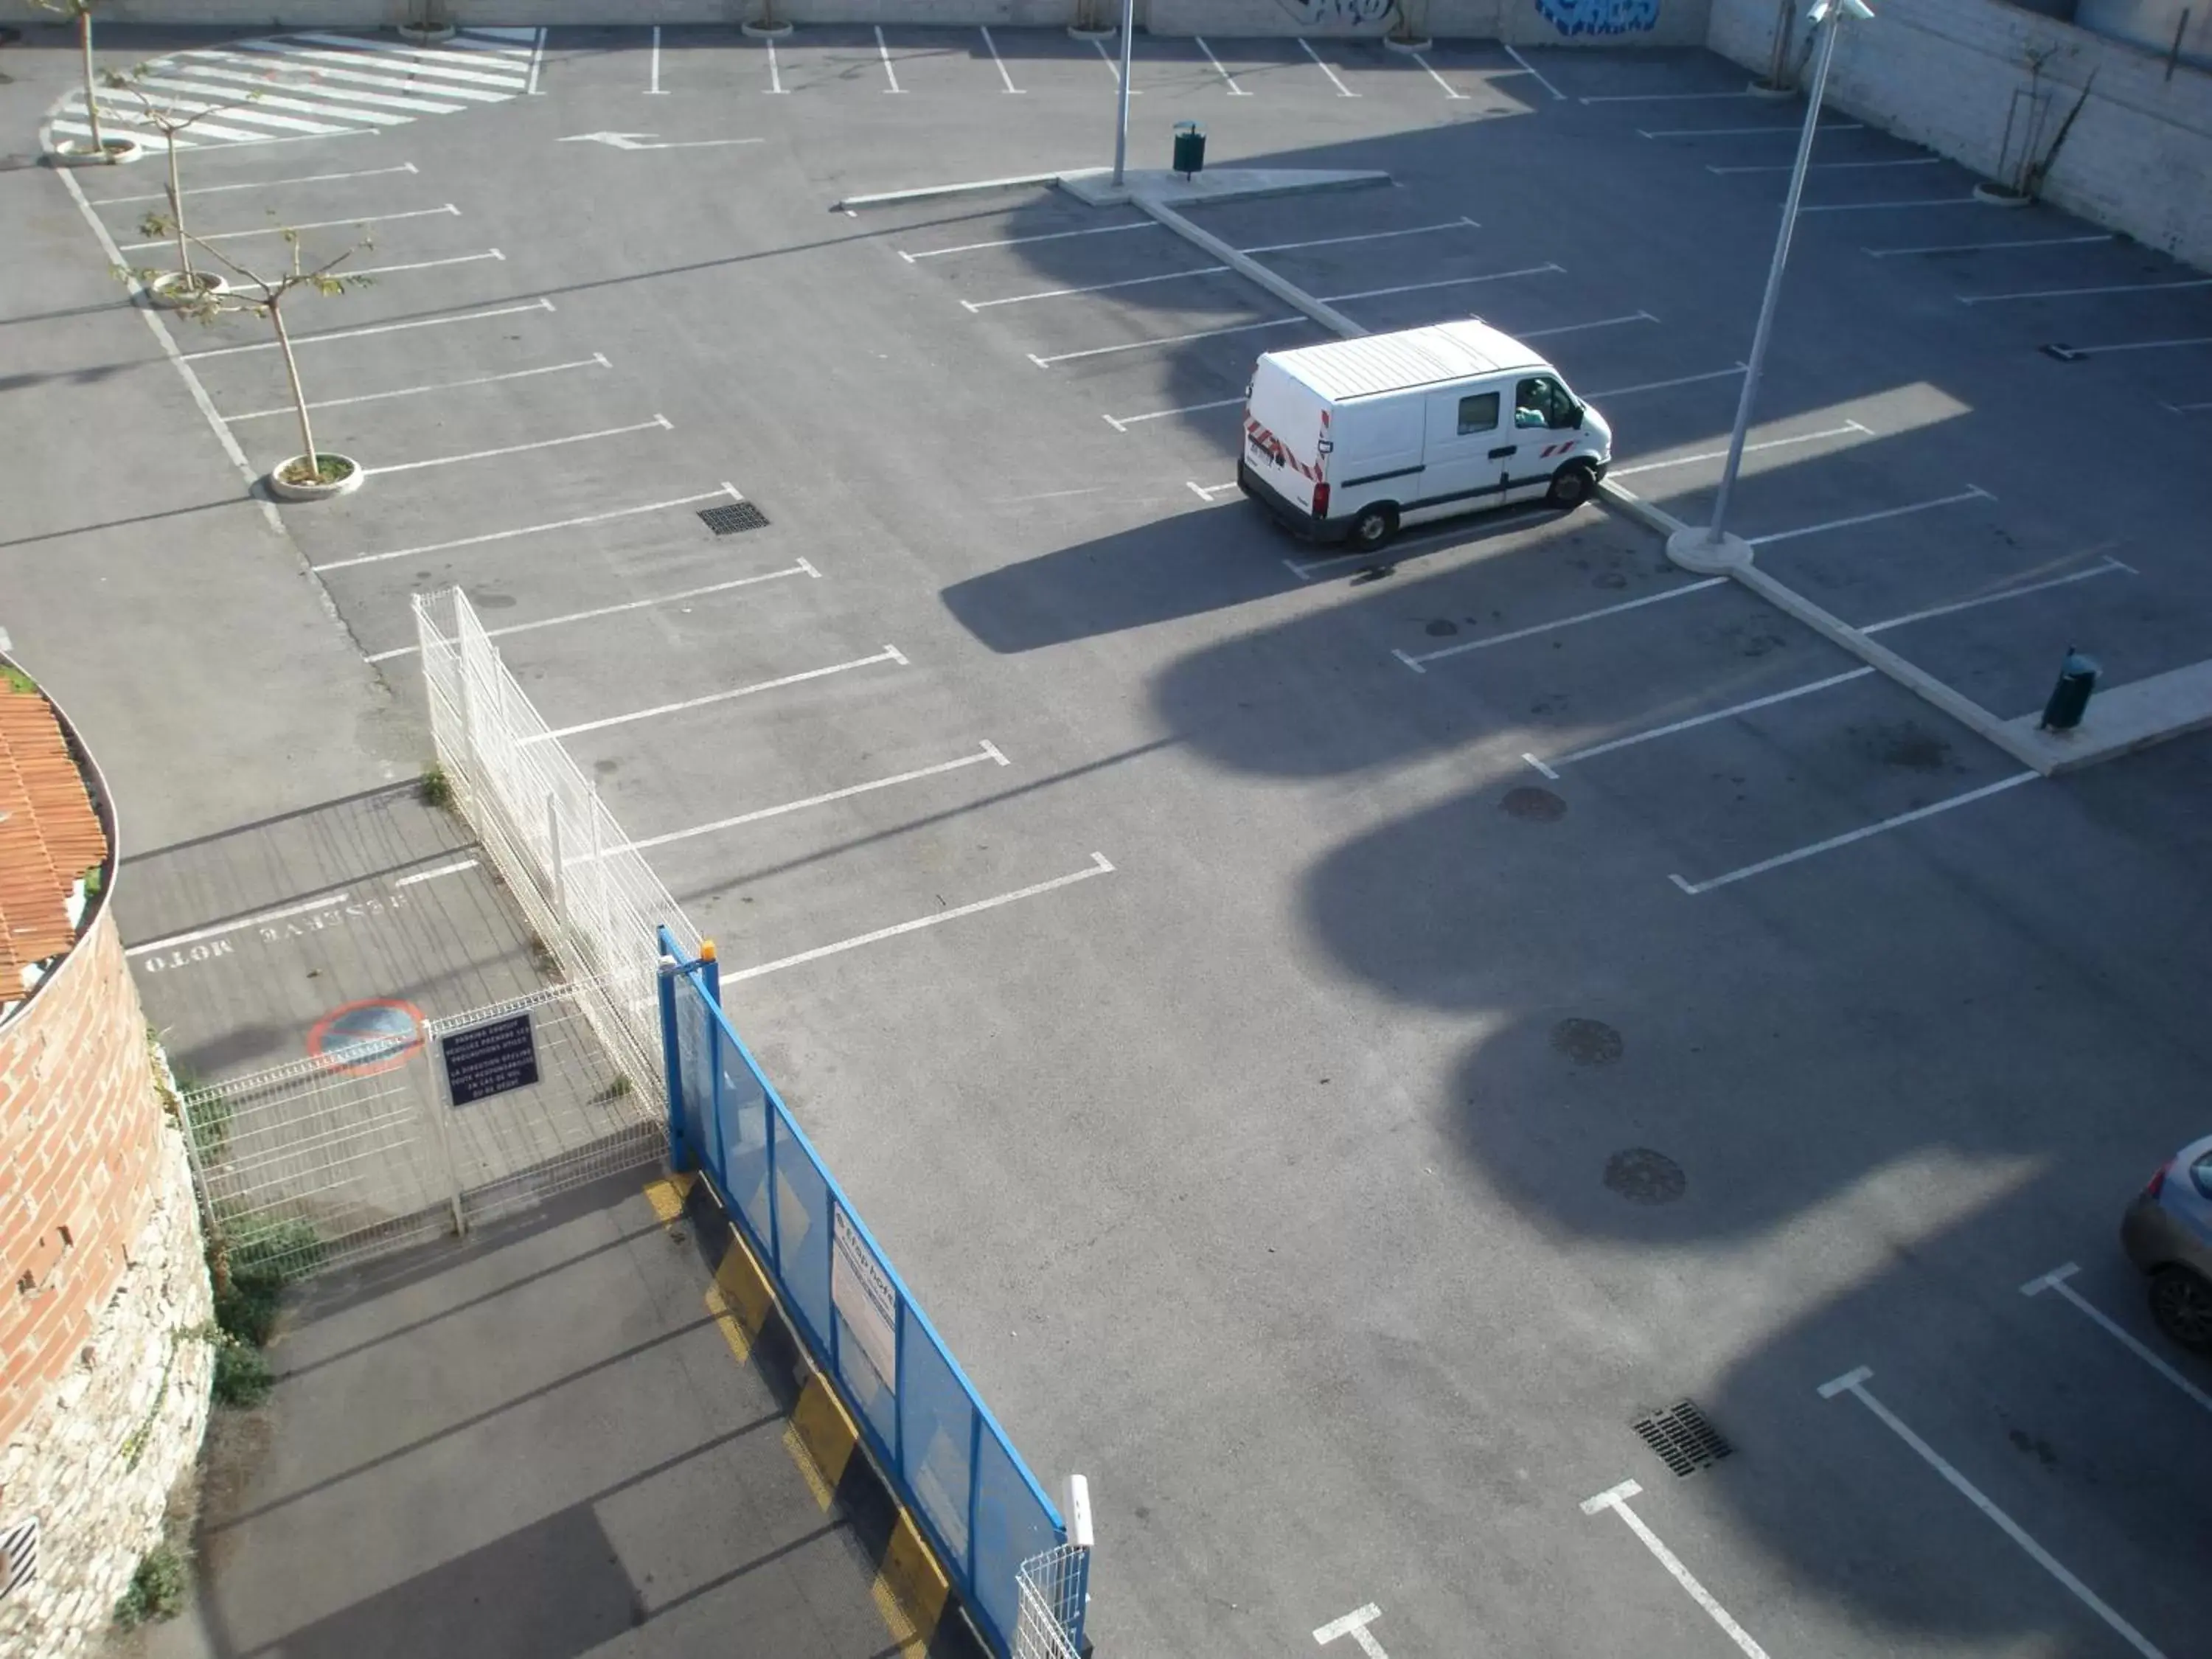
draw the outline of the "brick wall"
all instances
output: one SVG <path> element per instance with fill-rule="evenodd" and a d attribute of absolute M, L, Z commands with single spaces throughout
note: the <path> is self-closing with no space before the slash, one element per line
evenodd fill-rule
<path fill-rule="evenodd" d="M 2094 88 L 2046 182 L 2043 194 L 2053 204 L 2201 267 L 2212 264 L 2212 76 L 2184 65 L 2167 78 L 2162 58 L 1996 0 L 1889 0 L 1871 22 L 1848 26 L 1838 44 L 1828 96 L 1833 107 L 1953 158 L 1985 177 L 1996 177 L 2017 161 L 2032 80 L 2025 58 L 2030 48 L 2055 47 L 2040 78 L 2046 144 L 2094 70 Z M 1770 58 L 1778 9 L 1772 0 L 1712 0 L 1709 42 L 1712 49 L 1764 74 Z M 2016 94 L 2021 100 L 2009 156 L 2002 154 Z"/>

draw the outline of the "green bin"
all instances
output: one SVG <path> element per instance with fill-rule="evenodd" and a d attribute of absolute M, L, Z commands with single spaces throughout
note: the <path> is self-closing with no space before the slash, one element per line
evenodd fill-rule
<path fill-rule="evenodd" d="M 1175 125 L 1173 141 L 1173 170 L 1182 174 L 1188 179 L 1203 168 L 1206 136 L 1202 126 L 1194 121 L 1182 121 Z"/>

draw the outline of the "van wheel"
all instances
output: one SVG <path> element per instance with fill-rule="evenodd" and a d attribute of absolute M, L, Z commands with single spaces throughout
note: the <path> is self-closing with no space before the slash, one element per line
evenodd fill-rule
<path fill-rule="evenodd" d="M 1585 503 L 1595 491 L 1596 481 L 1588 464 L 1578 461 L 1562 465 L 1554 474 L 1547 497 L 1547 502 L 1553 507 L 1570 511 Z"/>
<path fill-rule="evenodd" d="M 1386 504 L 1376 503 L 1363 509 L 1354 520 L 1351 532 L 1351 540 L 1364 551 L 1379 549 L 1394 535 L 1398 526 L 1398 516 L 1395 509 Z"/>

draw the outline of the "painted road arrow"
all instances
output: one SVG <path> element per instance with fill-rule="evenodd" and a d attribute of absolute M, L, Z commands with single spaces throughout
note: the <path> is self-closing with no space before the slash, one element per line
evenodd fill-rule
<path fill-rule="evenodd" d="M 725 138 L 699 141 L 647 142 L 655 139 L 654 134 L 603 131 L 562 137 L 559 142 L 599 142 L 613 148 L 628 150 L 650 150 L 682 148 L 752 144 L 765 141 L 757 137 Z"/>

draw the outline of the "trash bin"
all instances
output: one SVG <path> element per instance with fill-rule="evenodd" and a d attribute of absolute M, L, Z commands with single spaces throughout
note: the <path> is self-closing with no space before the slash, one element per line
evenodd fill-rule
<path fill-rule="evenodd" d="M 1204 167 L 1206 137 L 1203 127 L 1194 120 L 1175 124 L 1173 142 L 1173 170 L 1189 179 Z"/>
<path fill-rule="evenodd" d="M 2057 683 L 2043 713 L 2040 726 L 2043 730 L 2063 732 L 2071 731 L 2080 725 L 2101 669 L 2096 662 L 2069 646 Z"/>

